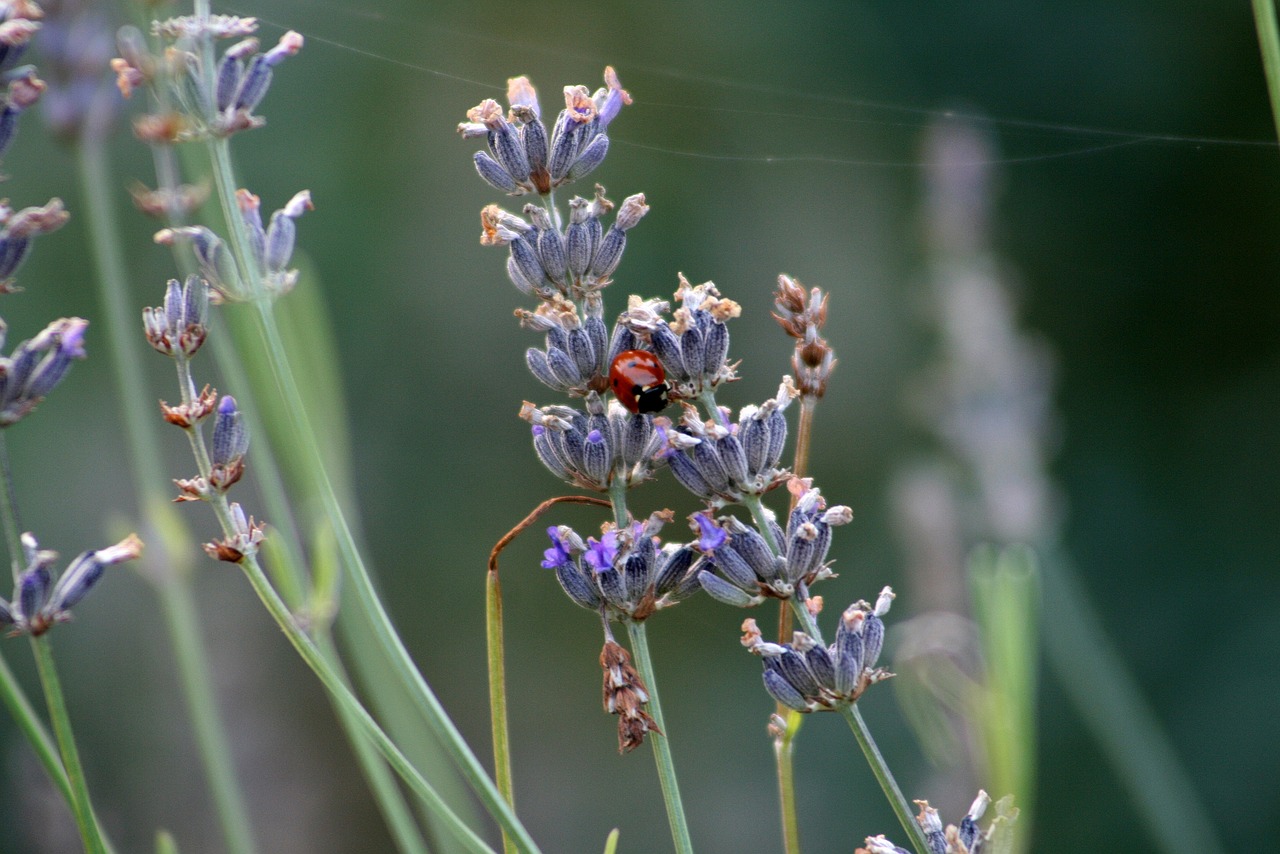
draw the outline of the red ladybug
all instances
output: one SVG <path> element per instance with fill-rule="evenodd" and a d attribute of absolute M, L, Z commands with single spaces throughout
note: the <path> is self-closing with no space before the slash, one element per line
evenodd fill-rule
<path fill-rule="evenodd" d="M 641 350 L 628 350 L 621 353 L 613 360 L 609 373 L 610 385 L 617 399 L 626 409 L 635 414 L 654 413 L 661 411 L 668 405 L 668 386 L 662 364 L 652 352 Z"/>

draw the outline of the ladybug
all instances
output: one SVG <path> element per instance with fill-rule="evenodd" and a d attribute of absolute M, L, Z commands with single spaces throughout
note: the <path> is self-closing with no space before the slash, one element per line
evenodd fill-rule
<path fill-rule="evenodd" d="M 609 373 L 610 385 L 615 396 L 624 407 L 634 414 L 656 413 L 667 407 L 669 387 L 662 364 L 653 353 L 643 350 L 628 350 L 620 353 L 612 362 Z"/>

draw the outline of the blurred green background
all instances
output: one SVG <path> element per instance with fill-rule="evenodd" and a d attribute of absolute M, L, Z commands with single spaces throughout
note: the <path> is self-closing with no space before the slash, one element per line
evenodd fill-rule
<path fill-rule="evenodd" d="M 611 156 L 594 176 L 615 200 L 643 191 L 653 211 L 633 232 L 606 307 L 619 312 L 627 294 L 669 295 L 681 270 L 694 282 L 710 279 L 745 309 L 731 329 L 744 380 L 720 395 L 734 409 L 773 394 L 791 348 L 768 316 L 779 271 L 832 292 L 827 334 L 841 360 L 818 418 L 813 472 L 827 497 L 856 511 L 831 551 L 841 577 L 820 590 L 832 609 L 906 582 L 889 496 L 896 475 L 936 444 L 911 413 L 906 392 L 936 356 L 924 299 L 923 142 L 927 127 L 949 109 L 981 117 L 998 147 L 992 236 L 1025 327 L 1054 354 L 1058 446 L 1050 471 L 1064 499 L 1064 543 L 1127 664 L 1158 715 L 1229 850 L 1253 850 L 1280 831 L 1277 653 L 1280 537 L 1280 160 L 1273 133 L 1250 11 L 1245 3 L 927 4 L 875 3 L 543 3 L 245 0 L 217 11 L 260 16 L 264 43 L 291 27 L 308 37 L 306 50 L 283 65 L 261 110 L 269 125 L 235 140 L 242 180 L 271 211 L 307 187 L 318 207 L 299 222 L 299 245 L 332 313 L 347 391 L 359 498 L 372 558 L 403 637 L 478 753 L 488 756 L 481 575 L 491 545 L 541 499 L 567 491 L 537 464 L 516 412 L 522 399 L 559 403 L 523 369 L 523 350 L 538 340 L 517 328 L 510 311 L 527 303 L 504 278 L 505 253 L 478 246 L 480 206 L 505 201 L 477 178 L 454 127 L 481 98 L 501 98 L 507 76 L 530 74 L 550 114 L 565 83 L 596 85 L 610 63 L 636 99 L 611 128 Z M 599 698 L 599 627 L 537 565 L 545 544 L 536 529 L 503 555 L 518 806 L 546 851 L 594 851 L 617 825 L 627 852 L 668 850 L 666 824 L 648 750 L 621 758 Z M 55 638 L 97 805 L 121 851 L 143 851 L 157 826 L 173 829 L 186 853 L 220 850 L 152 592 L 133 570 L 117 570 Z M 323 697 L 232 567 L 205 562 L 198 587 L 230 730 L 264 851 L 390 850 Z M 742 615 L 700 597 L 654 619 L 650 633 L 694 840 L 702 852 L 778 851 L 775 782 L 759 666 L 735 641 Z M 91 358 L 10 438 L 25 524 L 66 556 L 110 540 L 134 510 L 103 338 L 90 329 Z M 1039 699 L 1040 768 L 1033 851 L 1155 850 L 1116 777 L 1049 674 Z M 39 245 L 2 312 L 15 342 L 62 314 L 98 318 L 72 158 L 29 114 L 4 165 L 15 207 L 63 196 L 74 220 Z M 805 726 L 797 756 L 803 837 L 810 851 L 849 851 L 867 834 L 902 836 L 841 720 L 820 715 Z M 70 819 L 50 795 L 8 719 L 0 721 L 0 850 L 69 852 Z M 138 308 L 159 301 L 173 261 L 126 199 L 128 181 L 155 183 L 149 153 L 122 129 L 114 145 L 119 211 Z M 973 791 L 929 790 L 934 777 L 888 690 L 874 690 L 861 705 L 905 789 L 959 820 Z M 633 511 L 696 506 L 666 480 L 633 494 Z M 156 452 L 179 477 L 192 467 L 177 431 Z M 149 356 L 155 398 L 176 396 L 166 360 Z M 568 508 L 547 519 L 590 531 L 598 516 Z M 201 537 L 212 535 L 212 519 L 198 507 L 182 508 Z M 6 657 L 29 678 L 25 645 L 10 641 Z M 920 607 L 902 596 L 889 625 Z"/>

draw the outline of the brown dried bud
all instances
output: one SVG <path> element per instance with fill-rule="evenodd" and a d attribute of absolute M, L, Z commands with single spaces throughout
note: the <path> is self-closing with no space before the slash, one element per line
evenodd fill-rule
<path fill-rule="evenodd" d="M 642 744 L 646 735 L 650 732 L 661 733 L 652 717 L 642 708 L 649 698 L 646 688 L 633 666 L 626 650 L 610 639 L 604 646 L 599 660 L 604 672 L 603 697 L 605 710 L 620 717 L 618 728 L 620 753 L 629 752 Z"/>

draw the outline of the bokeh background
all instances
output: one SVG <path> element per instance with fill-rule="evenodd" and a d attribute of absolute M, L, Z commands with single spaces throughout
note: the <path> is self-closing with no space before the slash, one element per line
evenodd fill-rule
<path fill-rule="evenodd" d="M 406 642 L 477 752 L 488 755 L 483 649 L 483 563 L 493 543 L 541 499 L 566 491 L 536 463 L 516 412 L 522 399 L 556 402 L 523 368 L 523 349 L 537 341 L 517 328 L 510 312 L 525 302 L 504 277 L 504 253 L 479 247 L 478 210 L 499 195 L 477 179 L 455 123 L 514 74 L 530 74 L 550 112 L 567 82 L 597 86 L 602 66 L 612 63 L 637 101 L 612 125 L 610 158 L 594 176 L 617 199 L 644 191 L 653 211 L 634 231 L 607 305 L 618 312 L 628 293 L 670 294 L 681 270 L 694 282 L 710 279 L 745 308 L 732 332 L 744 379 L 720 397 L 735 408 L 773 394 L 791 348 L 769 317 L 774 279 L 782 271 L 832 292 L 827 333 L 841 360 L 819 414 L 812 469 L 825 494 L 857 515 L 834 539 L 839 578 L 821 591 L 833 605 L 912 585 L 892 497 L 904 471 L 941 451 L 911 400 L 939 356 L 925 227 L 926 134 L 949 110 L 967 115 L 991 144 L 990 244 L 1022 330 L 1052 355 L 1052 451 L 1049 462 L 1062 540 L 1110 636 L 1171 740 L 1227 850 L 1253 850 L 1280 831 L 1277 655 L 1280 535 L 1280 163 L 1247 3 L 982 4 L 658 2 L 420 4 L 411 0 L 245 0 L 217 11 L 261 16 L 264 42 L 290 27 L 307 36 L 307 49 L 281 67 L 262 110 L 269 125 L 235 141 L 243 181 L 273 210 L 305 186 L 318 204 L 299 224 L 308 277 L 331 311 L 347 398 L 356 485 L 372 560 Z M 516 775 L 521 813 L 548 851 L 595 851 L 615 825 L 628 852 L 669 850 L 651 757 L 616 755 L 614 721 L 599 710 L 598 622 L 569 602 L 538 563 L 544 544 L 535 532 L 503 556 Z M 55 639 L 98 806 L 121 851 L 144 851 L 158 826 L 173 829 L 186 853 L 220 850 L 153 593 L 134 571 L 114 572 Z M 207 562 L 197 584 L 226 714 L 264 851 L 376 851 L 390 848 L 322 695 L 232 567 Z M 742 615 L 699 597 L 654 620 L 650 633 L 694 839 L 704 852 L 777 851 L 776 789 L 758 666 L 735 642 Z M 9 438 L 26 525 L 66 556 L 109 540 L 135 511 L 106 350 L 91 329 L 91 358 Z M 1033 851 L 1156 851 L 1117 777 L 1049 671 L 1038 701 L 1039 781 Z M 2 313 L 16 342 L 60 314 L 98 318 L 73 157 L 30 115 L 5 163 L 5 193 L 18 206 L 63 196 L 74 220 L 38 248 Z M 843 723 L 832 715 L 807 724 L 797 755 L 803 836 L 810 851 L 850 851 L 866 834 L 899 832 Z M 0 721 L 0 849 L 18 852 L 74 851 L 70 819 L 51 797 L 9 720 Z M 113 145 L 117 208 L 138 308 L 158 301 L 173 264 L 126 198 L 128 181 L 154 182 L 150 156 L 122 124 Z M 863 707 L 905 789 L 959 818 L 973 790 L 930 791 L 931 769 L 889 690 L 874 691 Z M 664 481 L 634 495 L 632 508 L 695 510 L 688 496 Z M 177 431 L 155 453 L 180 477 L 192 467 Z M 175 396 L 167 363 L 151 358 L 155 398 Z M 590 530 L 594 514 L 567 508 L 550 519 Z M 26 645 L 9 641 L 5 657 L 29 679 Z M 211 536 L 212 520 L 197 507 L 183 507 L 196 531 Z M 922 607 L 900 596 L 891 624 Z"/>

